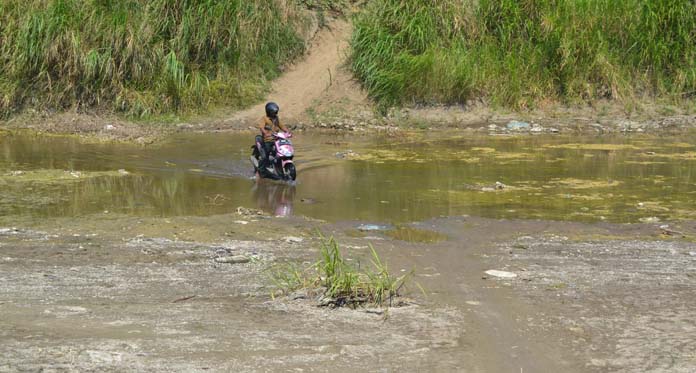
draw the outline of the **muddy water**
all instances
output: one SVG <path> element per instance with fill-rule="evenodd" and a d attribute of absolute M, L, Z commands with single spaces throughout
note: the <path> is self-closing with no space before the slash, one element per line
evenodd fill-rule
<path fill-rule="evenodd" d="M 152 147 L 118 144 L 85 144 L 74 138 L 48 137 L 24 134 L 0 135 L 0 215 L 75 216 L 99 213 L 119 213 L 154 216 L 207 215 L 231 212 L 239 206 L 259 208 L 278 215 L 303 215 L 332 221 L 361 220 L 397 223 L 421 220 L 432 217 L 465 214 L 490 217 L 629 222 L 696 218 L 696 135 L 679 138 L 631 137 L 604 138 L 553 136 L 424 138 L 416 135 L 393 138 L 342 137 L 299 133 L 295 140 L 299 176 L 296 186 L 254 182 L 248 158 L 249 135 L 227 134 L 177 136 L 161 146 Z"/>

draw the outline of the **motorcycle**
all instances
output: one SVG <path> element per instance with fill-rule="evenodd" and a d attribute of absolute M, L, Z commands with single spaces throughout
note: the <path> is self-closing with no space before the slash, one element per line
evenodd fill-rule
<path fill-rule="evenodd" d="M 296 169 L 293 161 L 294 153 L 294 149 L 290 138 L 293 136 L 288 132 L 278 132 L 273 134 L 274 142 L 274 146 L 272 152 L 268 156 L 270 161 L 268 167 L 263 171 L 259 169 L 260 155 L 264 151 L 260 136 L 256 138 L 256 143 L 252 148 L 252 154 L 250 159 L 254 168 L 254 172 L 259 176 L 276 180 L 295 181 L 296 177 Z"/>

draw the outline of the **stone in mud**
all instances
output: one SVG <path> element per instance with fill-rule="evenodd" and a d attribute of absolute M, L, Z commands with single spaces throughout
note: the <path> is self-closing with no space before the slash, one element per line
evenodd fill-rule
<path fill-rule="evenodd" d="M 639 221 L 643 223 L 656 223 L 660 222 L 660 219 L 657 217 L 643 217 L 645 218 L 640 218 Z"/>
<path fill-rule="evenodd" d="M 358 230 L 363 231 L 380 231 L 387 230 L 389 227 L 381 225 L 369 224 L 362 224 L 357 227 Z"/>
<path fill-rule="evenodd" d="M 496 270 L 488 270 L 484 272 L 486 273 L 486 274 L 494 277 L 503 278 L 516 278 L 517 274 L 511 272 Z"/>
<path fill-rule="evenodd" d="M 227 256 L 215 258 L 216 263 L 240 264 L 246 263 L 250 262 L 250 258 L 246 256 L 242 255 L 235 255 L 233 256 Z"/>
<path fill-rule="evenodd" d="M 0 235 L 16 234 L 19 233 L 19 229 L 14 227 L 12 228 L 0 228 Z"/>
<path fill-rule="evenodd" d="M 509 130 L 517 131 L 529 129 L 530 125 L 530 124 L 526 122 L 518 121 L 513 120 L 508 123 L 506 127 Z"/>
<path fill-rule="evenodd" d="M 250 216 L 260 216 L 265 214 L 262 210 L 253 209 L 242 207 L 241 206 L 236 209 L 236 213 L 239 215 Z"/>
<path fill-rule="evenodd" d="M 285 238 L 285 242 L 290 243 L 299 243 L 303 242 L 303 238 L 299 237 L 289 236 Z"/>
<path fill-rule="evenodd" d="M 537 124 L 533 124 L 532 129 L 531 127 L 530 132 L 535 133 L 540 133 L 544 132 L 545 128 Z"/>

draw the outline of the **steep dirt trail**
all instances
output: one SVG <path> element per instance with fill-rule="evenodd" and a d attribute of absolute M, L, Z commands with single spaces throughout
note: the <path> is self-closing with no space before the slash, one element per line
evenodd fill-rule
<path fill-rule="evenodd" d="M 344 65 L 347 56 L 352 28 L 351 24 L 344 20 L 335 20 L 326 27 L 321 29 L 314 38 L 305 59 L 290 67 L 287 72 L 273 83 L 271 92 L 264 101 L 245 110 L 235 113 L 227 122 L 241 126 L 252 125 L 263 115 L 265 102 L 274 100 L 281 106 L 281 116 L 288 122 L 302 117 L 308 108 L 324 103 L 329 104 L 339 101 L 343 104 L 366 105 L 367 98 Z"/>

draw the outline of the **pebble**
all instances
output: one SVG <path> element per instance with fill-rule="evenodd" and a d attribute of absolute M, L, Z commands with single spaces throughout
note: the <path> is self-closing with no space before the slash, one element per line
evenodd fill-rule
<path fill-rule="evenodd" d="M 517 274 L 510 272 L 503 271 L 497 270 L 489 270 L 485 271 L 486 274 L 494 277 L 503 278 L 516 278 Z"/>
<path fill-rule="evenodd" d="M 243 255 L 237 255 L 233 256 L 228 256 L 215 258 L 215 261 L 218 263 L 241 264 L 250 262 L 250 258 L 247 257 Z"/>
<path fill-rule="evenodd" d="M 506 126 L 508 130 L 524 130 L 529 129 L 530 125 L 529 123 L 520 121 L 519 121 L 514 120 L 509 122 Z"/>
<path fill-rule="evenodd" d="M 377 231 L 386 230 L 390 227 L 380 225 L 368 224 L 362 224 L 357 227 L 358 230 L 363 231 Z"/>
<path fill-rule="evenodd" d="M 285 241 L 288 243 L 299 243 L 303 242 L 303 238 L 291 236 L 289 236 L 285 238 Z"/>

